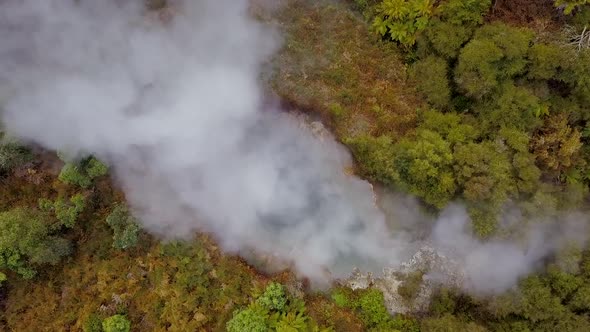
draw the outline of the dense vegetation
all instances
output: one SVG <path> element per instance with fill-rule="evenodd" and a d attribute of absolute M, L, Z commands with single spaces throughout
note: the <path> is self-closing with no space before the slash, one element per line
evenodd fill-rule
<path fill-rule="evenodd" d="M 285 46 L 274 60 L 276 70 L 267 82 L 287 103 L 320 116 L 352 151 L 359 174 L 373 181 L 415 195 L 433 212 L 456 200 L 467 204 L 475 234 L 483 239 L 504 234 L 498 219 L 505 204 L 517 205 L 530 220 L 572 209 L 587 210 L 590 174 L 590 47 L 574 41 L 590 26 L 590 6 L 587 0 L 544 2 L 513 1 L 510 5 L 498 0 L 358 0 L 342 3 L 292 0 L 268 20 L 278 20 L 286 31 Z M 327 293 L 315 293 L 288 271 L 272 276 L 262 275 L 238 258 L 222 253 L 210 237 L 200 234 L 192 241 L 163 243 L 142 232 L 120 191 L 110 182 L 107 166 L 94 156 L 74 159 L 20 144 L 0 133 L 0 330 L 29 331 L 366 331 L 590 331 L 590 252 L 572 245 L 555 255 L 542 273 L 522 279 L 516 289 L 495 296 L 473 297 L 454 289 L 438 289 L 427 313 L 414 317 L 388 314 L 383 295 L 377 289 L 354 290 L 337 284 Z M 502 18 L 501 7 L 522 3 L 551 14 L 536 21 Z M 406 298 L 413 298 L 418 287 L 408 280 L 398 291 Z M 165 1 L 149 1 L 152 9 L 167 5 Z"/>

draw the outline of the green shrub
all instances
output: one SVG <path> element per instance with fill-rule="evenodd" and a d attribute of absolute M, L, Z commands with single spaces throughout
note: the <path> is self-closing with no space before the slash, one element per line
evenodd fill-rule
<path fill-rule="evenodd" d="M 137 244 L 139 232 L 140 229 L 134 217 L 130 213 L 127 207 L 122 205 L 118 205 L 113 210 L 106 220 L 107 224 L 111 227 L 114 233 L 112 246 L 115 248 L 124 250 L 133 247 Z"/>
<path fill-rule="evenodd" d="M 268 319 L 268 315 L 262 309 L 255 306 L 252 306 L 243 310 L 235 311 L 231 320 L 229 320 L 226 326 L 228 332 L 243 332 L 247 331 L 252 332 L 265 332 L 269 331 Z"/>
<path fill-rule="evenodd" d="M 555 0 L 554 5 L 557 7 L 563 6 L 564 8 L 564 13 L 569 15 L 570 14 L 576 9 L 581 6 L 583 6 L 587 4 L 590 4 L 590 0 Z"/>
<path fill-rule="evenodd" d="M 483 26 L 477 30 L 473 39 L 461 50 L 457 66 L 455 70 L 455 81 L 468 97 L 481 98 L 492 91 L 502 82 L 524 72 L 527 64 L 527 54 L 533 35 L 529 30 L 512 27 L 498 23 Z"/>
<path fill-rule="evenodd" d="M 47 199 L 40 199 L 39 204 L 41 209 L 48 212 L 53 212 L 58 220 L 60 226 L 64 226 L 68 228 L 72 228 L 75 224 L 79 215 L 84 209 L 86 205 L 85 199 L 82 194 L 76 194 L 70 198 L 69 202 L 62 198 L 58 198 L 55 202 L 53 202 Z"/>
<path fill-rule="evenodd" d="M 329 105 L 329 110 L 333 117 L 337 119 L 338 119 L 342 118 L 345 114 L 346 113 L 345 109 L 339 104 L 337 103 L 333 103 Z"/>
<path fill-rule="evenodd" d="M 367 289 L 361 296 L 359 300 L 359 306 L 362 319 L 366 326 L 370 328 L 384 325 L 391 319 L 391 315 L 388 312 L 385 306 L 383 294 L 379 290 L 375 289 Z"/>
<path fill-rule="evenodd" d="M 131 323 L 125 316 L 121 315 L 114 315 L 103 320 L 102 327 L 104 332 L 129 332 L 131 329 Z"/>
<path fill-rule="evenodd" d="M 435 52 L 444 57 L 451 59 L 456 58 L 461 47 L 468 41 L 474 30 L 464 25 L 457 25 L 438 19 L 433 19 L 429 26 L 425 31 L 425 35 L 428 41 Z"/>
<path fill-rule="evenodd" d="M 0 143 L 0 172 L 6 172 L 11 170 L 32 160 L 33 156 L 29 149 L 18 144 L 13 142 L 9 142 L 5 143 Z"/>
<path fill-rule="evenodd" d="M 331 298 L 337 306 L 346 308 L 350 308 L 354 306 L 354 305 L 349 297 L 346 293 L 339 289 L 336 290 L 331 293 Z"/>
<path fill-rule="evenodd" d="M 265 291 L 256 301 L 259 305 L 268 310 L 284 311 L 285 307 L 287 303 L 287 299 L 284 288 L 280 283 L 272 282 L 266 287 Z"/>
<path fill-rule="evenodd" d="M 382 0 L 384 1 L 376 7 L 377 15 L 373 22 L 373 27 L 377 33 L 383 36 L 387 36 L 403 45 L 408 47 L 414 45 L 416 41 L 416 34 L 425 29 L 433 12 L 434 4 L 434 0 Z"/>
<path fill-rule="evenodd" d="M 484 17 L 492 4 L 492 0 L 447 0 L 440 5 L 438 9 L 438 15 L 444 20 L 456 26 L 474 26 L 482 24 L 484 21 Z"/>
<path fill-rule="evenodd" d="M 434 56 L 430 56 L 413 64 L 409 71 L 410 77 L 416 84 L 418 89 L 424 96 L 429 103 L 440 109 L 445 109 L 448 107 L 450 100 L 451 92 L 448 79 L 448 67 L 447 63 L 444 59 Z"/>
<path fill-rule="evenodd" d="M 354 153 L 363 174 L 374 180 L 390 185 L 394 184 L 395 179 L 394 158 L 393 144 L 391 138 L 387 136 L 374 137 L 369 135 L 361 135 L 354 138 L 347 139 L 345 142 Z"/>
<path fill-rule="evenodd" d="M 103 163 L 97 159 L 93 157 L 86 163 L 85 168 L 86 172 L 88 176 L 92 179 L 102 176 L 106 175 L 108 172 L 108 167 Z"/>
<path fill-rule="evenodd" d="M 86 189 L 92 185 L 92 180 L 96 178 L 108 174 L 108 167 L 97 159 L 93 157 L 89 157 L 77 163 L 70 162 L 66 162 L 59 175 L 58 179 L 65 183 L 79 186 Z"/>
<path fill-rule="evenodd" d="M 543 44 L 539 43 L 534 45 L 529 49 L 528 58 L 530 62 L 529 64 L 527 76 L 532 79 L 547 80 L 553 78 L 558 74 L 558 70 L 564 63 L 567 60 L 564 53 L 568 53 L 566 49 L 553 44 Z"/>
<path fill-rule="evenodd" d="M 69 241 L 51 234 L 47 224 L 43 222 L 44 215 L 35 210 L 24 208 L 17 208 L 9 211 L 0 212 L 0 269 L 9 269 L 16 272 L 26 279 L 32 278 L 37 274 L 36 267 L 43 264 L 57 264 L 64 256 L 71 254 L 71 247 Z"/>
<path fill-rule="evenodd" d="M 393 176 L 397 185 L 413 194 L 423 198 L 426 203 L 438 208 L 445 206 L 453 197 L 456 191 L 456 184 L 452 167 L 454 159 L 450 144 L 437 133 L 429 130 L 420 130 L 414 139 L 404 139 L 393 146 L 394 164 L 395 172 Z"/>
<path fill-rule="evenodd" d="M 66 163 L 62 169 L 58 177 L 59 180 L 65 183 L 79 186 L 83 188 L 88 188 L 92 183 L 91 179 L 85 174 L 84 174 L 82 169 L 78 166 L 72 163 Z"/>
<path fill-rule="evenodd" d="M 99 316 L 95 314 L 91 314 L 87 319 L 84 324 L 83 329 L 84 332 L 101 332 L 103 331 L 102 326 L 102 321 Z"/>

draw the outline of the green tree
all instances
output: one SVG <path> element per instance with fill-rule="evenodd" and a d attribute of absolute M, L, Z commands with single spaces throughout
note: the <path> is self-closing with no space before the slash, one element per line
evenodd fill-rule
<path fill-rule="evenodd" d="M 281 284 L 275 282 L 271 282 L 266 288 L 264 293 L 258 298 L 256 302 L 264 308 L 269 310 L 284 311 L 287 303 L 287 299 L 284 288 Z"/>
<path fill-rule="evenodd" d="M 87 319 L 84 324 L 83 329 L 84 332 L 103 332 L 102 325 L 102 321 L 99 316 L 95 314 L 91 314 Z"/>
<path fill-rule="evenodd" d="M 85 168 L 87 175 L 92 179 L 102 176 L 106 175 L 108 172 L 108 167 L 103 163 L 99 160 L 93 157 L 91 157 L 86 163 Z"/>
<path fill-rule="evenodd" d="M 505 83 L 498 87 L 497 92 L 492 100 L 481 104 L 477 109 L 477 113 L 481 116 L 481 120 L 484 130 L 489 133 L 494 133 L 503 127 L 512 127 L 520 131 L 527 132 L 531 132 L 536 128 L 542 124 L 540 117 L 548 113 L 548 106 L 542 104 L 539 98 L 535 96 L 532 92 L 525 88 L 515 86 L 511 83 Z"/>
<path fill-rule="evenodd" d="M 451 92 L 448 80 L 448 67 L 447 63 L 444 59 L 434 56 L 430 56 L 413 64 L 409 72 L 411 79 L 416 82 L 417 88 L 432 105 L 440 109 L 445 109 L 449 106 Z"/>
<path fill-rule="evenodd" d="M 78 165 L 71 163 L 66 163 L 62 169 L 58 177 L 60 181 L 65 183 L 79 186 L 83 188 L 88 188 L 92 183 L 91 179 L 88 177 Z"/>
<path fill-rule="evenodd" d="M 568 54 L 568 50 L 555 44 L 550 44 L 536 43 L 529 50 L 528 56 L 529 62 L 529 66 L 527 69 L 527 76 L 532 79 L 547 80 L 556 77 L 560 68 L 568 61 L 567 57 L 574 55 Z"/>
<path fill-rule="evenodd" d="M 551 288 L 546 285 L 540 277 L 536 276 L 532 276 L 523 280 L 520 285 L 521 293 L 521 297 L 520 301 L 521 305 L 518 313 L 527 319 L 533 322 L 538 322 L 544 320 L 558 319 L 563 315 L 565 308 L 561 303 L 560 299 L 552 294 Z"/>
<path fill-rule="evenodd" d="M 456 188 L 454 177 L 452 170 L 453 160 L 453 154 L 449 143 L 442 138 L 439 134 L 428 130 L 420 130 L 413 140 L 403 139 L 394 146 L 394 164 L 395 172 L 393 176 L 397 184 L 406 190 L 424 199 L 427 203 L 439 208 L 442 208 L 454 195 Z"/>
<path fill-rule="evenodd" d="M 420 130 L 426 130 L 438 133 L 439 135 L 453 147 L 459 143 L 467 143 L 472 141 L 478 137 L 478 131 L 471 125 L 463 123 L 463 119 L 459 114 L 452 112 L 446 112 L 444 113 L 432 110 L 420 112 L 420 122 L 418 126 Z"/>
<path fill-rule="evenodd" d="M 372 179 L 388 185 L 393 185 L 395 181 L 394 156 L 393 145 L 391 138 L 387 136 L 374 137 L 369 135 L 361 135 L 354 138 L 350 138 L 344 141 L 353 152 L 354 155 L 357 160 L 363 174 Z"/>
<path fill-rule="evenodd" d="M 461 50 L 457 66 L 455 70 L 455 80 L 464 93 L 471 97 L 481 98 L 494 90 L 501 82 L 523 73 L 528 65 L 526 56 L 533 36 L 531 32 L 524 29 L 512 27 L 499 23 L 495 23 L 484 26 L 477 30 L 472 40 Z"/>
<path fill-rule="evenodd" d="M 571 128 L 568 124 L 567 114 L 559 113 L 547 118 L 544 125 L 531 141 L 531 147 L 536 157 L 536 159 L 540 167 L 554 175 L 560 175 L 566 170 L 575 165 L 582 145 L 581 140 L 581 134 L 575 129 Z"/>
<path fill-rule="evenodd" d="M 0 143 L 0 173 L 9 171 L 16 167 L 24 164 L 32 160 L 33 157 L 31 151 L 27 148 L 15 142 L 9 142 Z M 0 132 L 0 134 L 0 140 L 2 137 Z"/>
<path fill-rule="evenodd" d="M 508 197 L 508 196 L 514 189 L 513 183 L 510 175 L 512 169 L 511 164 L 506 154 L 502 152 L 496 144 L 490 141 L 479 143 L 470 143 L 456 146 L 454 154 L 456 177 L 457 181 L 463 192 L 463 196 L 469 201 L 474 203 L 485 202 L 492 204 L 492 206 L 500 206 Z"/>
<path fill-rule="evenodd" d="M 0 268 L 13 270 L 28 280 L 36 275 L 36 266 L 44 264 L 57 264 L 64 256 L 71 254 L 71 247 L 69 241 L 51 234 L 48 226 L 43 221 L 44 215 L 35 210 L 24 208 L 16 208 L 10 211 L 0 212 Z"/>
<path fill-rule="evenodd" d="M 75 224 L 80 214 L 84 209 L 86 205 L 85 198 L 82 194 L 76 194 L 67 201 L 62 197 L 53 202 L 53 201 L 46 199 L 41 199 L 39 202 L 40 208 L 45 211 L 54 213 L 59 222 L 59 226 L 64 226 L 71 229 Z"/>
<path fill-rule="evenodd" d="M 93 157 L 89 157 L 77 163 L 71 162 L 66 162 L 59 175 L 58 179 L 65 183 L 79 186 L 83 188 L 91 187 L 93 179 L 108 174 L 108 167 L 97 159 Z"/>
<path fill-rule="evenodd" d="M 386 325 L 391 320 L 391 316 L 386 309 L 383 294 L 378 289 L 367 289 L 359 299 L 359 308 L 361 313 L 361 317 L 363 321 L 368 328 L 372 328 Z"/>
<path fill-rule="evenodd" d="M 242 310 L 235 311 L 232 318 L 228 322 L 226 326 L 228 332 L 241 332 L 245 331 L 258 332 L 265 332 L 269 331 L 268 319 L 268 315 L 266 311 L 259 307 L 254 305 Z"/>
<path fill-rule="evenodd" d="M 377 15 L 374 20 L 373 27 L 377 33 L 383 36 L 387 36 L 405 46 L 411 46 L 415 44 L 417 33 L 425 29 L 434 10 L 434 0 L 383 0 L 376 8 Z"/>
<path fill-rule="evenodd" d="M 104 332 L 129 332 L 131 329 L 131 323 L 125 316 L 121 315 L 114 315 L 103 320 L 102 325 Z"/>
<path fill-rule="evenodd" d="M 519 193 L 526 193 L 533 194 L 538 188 L 541 175 L 541 171 L 536 165 L 535 156 L 529 152 L 530 138 L 528 134 L 513 127 L 502 127 L 498 133 L 498 137 L 509 149 L 512 155 L 513 176 L 516 182 L 516 186 Z"/>
<path fill-rule="evenodd" d="M 473 30 L 469 26 L 463 25 L 457 25 L 437 18 L 432 20 L 427 28 L 424 32 L 428 46 L 432 48 L 438 54 L 447 59 L 453 59 L 457 57 L 460 49 L 472 36 Z M 419 39 L 419 44 L 423 39 Z"/>
<path fill-rule="evenodd" d="M 139 232 L 140 229 L 135 218 L 130 213 L 127 207 L 123 205 L 120 205 L 115 207 L 106 220 L 107 224 L 111 227 L 114 233 L 113 238 L 113 247 L 115 248 L 124 250 L 133 247 L 137 244 Z"/>
<path fill-rule="evenodd" d="M 437 15 L 447 22 L 457 26 L 465 25 L 470 26 L 475 26 L 483 23 L 485 14 L 488 12 L 492 2 L 491 0 L 447 0 L 440 5 L 437 9 Z"/>
<path fill-rule="evenodd" d="M 586 283 L 575 291 L 571 299 L 568 304 L 571 309 L 575 311 L 583 311 L 590 312 L 590 285 Z"/>
<path fill-rule="evenodd" d="M 590 0 L 555 0 L 554 5 L 557 7 L 563 6 L 564 8 L 564 13 L 566 14 L 570 14 L 576 9 L 581 6 L 588 4 L 590 4 Z"/>

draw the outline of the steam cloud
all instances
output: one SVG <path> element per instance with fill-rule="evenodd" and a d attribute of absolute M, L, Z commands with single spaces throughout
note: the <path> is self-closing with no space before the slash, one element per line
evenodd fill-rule
<path fill-rule="evenodd" d="M 375 208 L 370 184 L 343 173 L 345 166 L 351 164 L 349 154 L 332 140 L 320 141 L 289 117 L 277 112 L 263 112 L 259 79 L 261 67 L 278 45 L 276 34 L 247 16 L 248 2 L 232 0 L 186 1 L 172 21 L 165 25 L 147 21 L 140 1 L 80 1 L 54 0 L 40 1 L 7 1 L 0 7 L 2 39 L 1 66 L 8 69 L 2 78 L 3 89 L 9 88 L 11 93 L 2 120 L 16 135 L 51 148 L 79 153 L 94 153 L 110 163 L 130 202 L 149 231 L 169 237 L 190 236 L 197 230 L 215 233 L 226 250 L 235 251 L 250 249 L 293 261 L 298 271 L 313 278 L 325 278 L 324 269 L 331 269 L 337 276 L 339 264 L 350 272 L 350 265 L 373 261 L 386 262 L 392 260 L 382 214 Z"/>
<path fill-rule="evenodd" d="M 227 251 L 240 252 L 250 250 L 292 261 L 297 271 L 316 280 L 326 280 L 325 269 L 331 271 L 333 277 L 346 276 L 355 265 L 369 270 L 399 264 L 412 246 L 404 231 L 395 236 L 387 229 L 384 214 L 374 205 L 372 187 L 366 182 L 344 174 L 343 169 L 351 163 L 349 153 L 332 139 L 320 140 L 290 117 L 279 112 L 264 112 L 259 77 L 262 67 L 280 44 L 274 32 L 248 16 L 248 0 L 217 0 L 183 1 L 173 19 L 165 24 L 148 18 L 141 1 L 5 0 L 0 2 L 0 94 L 4 97 L 2 121 L 14 136 L 52 149 L 81 154 L 93 153 L 110 164 L 130 203 L 147 230 L 165 237 L 190 237 L 196 231 L 212 232 Z M 466 214 L 450 209 L 433 230 L 433 242 L 461 258 L 474 287 L 495 291 L 509 287 L 554 247 L 545 244 L 546 234 L 541 234 L 529 253 L 513 245 L 479 243 L 465 233 Z M 406 205 L 401 215 L 418 215 Z M 498 269 L 497 260 L 504 260 Z"/>

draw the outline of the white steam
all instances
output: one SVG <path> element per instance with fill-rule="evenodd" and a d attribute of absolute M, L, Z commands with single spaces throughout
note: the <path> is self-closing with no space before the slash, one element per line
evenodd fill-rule
<path fill-rule="evenodd" d="M 396 261 L 385 227 L 383 215 L 374 205 L 369 183 L 344 174 L 344 168 L 351 163 L 348 152 L 332 140 L 320 141 L 285 114 L 262 111 L 259 77 L 261 67 L 277 46 L 276 35 L 249 17 L 247 0 L 184 1 L 173 20 L 166 24 L 147 20 L 139 1 L 114 1 L 32 0 L 5 2 L 0 8 L 2 43 L 0 63 L 5 70 L 1 83 L 11 93 L 2 119 L 10 130 L 19 136 L 53 149 L 96 154 L 110 163 L 130 202 L 149 231 L 169 237 L 190 236 L 197 230 L 215 233 L 225 249 L 233 251 L 251 249 L 292 261 L 299 272 L 317 279 L 328 269 L 333 273 L 349 272 L 351 264 L 366 265 L 372 261 L 382 264 Z"/>
<path fill-rule="evenodd" d="M 557 220 L 550 219 L 537 221 L 529 225 L 518 224 L 519 231 L 523 235 L 518 237 L 513 236 L 508 239 L 491 239 L 485 242 L 474 238 L 469 231 L 470 220 L 464 208 L 452 204 L 442 212 L 433 230 L 432 237 L 433 244 L 442 252 L 457 260 L 463 270 L 466 279 L 462 287 L 468 290 L 483 293 L 495 293 L 509 289 L 517 283 L 518 279 L 543 267 L 544 260 L 560 248 L 570 244 L 583 246 L 588 235 L 587 231 L 588 217 L 578 213 L 563 216 Z M 509 211 L 516 215 L 510 215 L 507 211 L 503 218 L 513 218 L 522 223 L 523 217 L 514 211 Z"/>
<path fill-rule="evenodd" d="M 263 111 L 262 94 L 259 79 L 261 68 L 279 45 L 276 33 L 249 17 L 247 0 L 219 0 L 181 1 L 172 20 L 163 23 L 147 14 L 140 1 L 96 0 L 3 0 L 0 5 L 0 96 L 5 96 L 1 120 L 14 135 L 52 149 L 78 154 L 94 153 L 110 164 L 130 203 L 148 231 L 167 237 L 190 237 L 197 231 L 212 232 L 226 250 L 237 252 L 251 250 L 292 262 L 299 273 L 317 280 L 326 280 L 326 269 L 334 276 L 346 276 L 354 266 L 371 269 L 397 265 L 412 246 L 402 235 L 392 236 L 387 229 L 383 213 L 374 205 L 372 188 L 368 183 L 344 174 L 343 169 L 351 163 L 349 153 L 332 139 L 319 140 L 289 116 L 273 111 Z M 459 258 L 464 265 L 471 287 L 488 291 L 507 289 L 521 276 L 531 271 L 555 246 L 542 231 L 525 249 L 509 243 L 482 243 L 468 236 L 464 228 L 467 218 L 461 210 L 451 209 L 437 224 L 432 236 L 435 245 Z M 409 220 L 418 215 L 411 205 L 403 203 L 397 215 Z"/>

